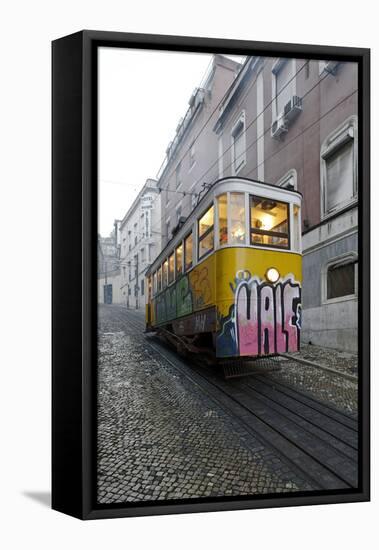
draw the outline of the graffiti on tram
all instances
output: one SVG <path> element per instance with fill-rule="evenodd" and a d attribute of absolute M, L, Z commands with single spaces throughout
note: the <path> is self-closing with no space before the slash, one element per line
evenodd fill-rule
<path fill-rule="evenodd" d="M 217 356 L 258 355 L 280 353 L 299 350 L 300 341 L 301 315 L 301 284 L 294 280 L 294 276 L 290 274 L 275 284 L 271 284 L 256 277 L 252 277 L 249 271 L 238 271 L 234 282 L 230 285 L 234 294 L 234 302 L 227 317 L 219 319 L 220 330 L 217 336 Z"/>
<path fill-rule="evenodd" d="M 189 314 L 208 305 L 212 300 L 212 287 L 210 282 L 208 266 L 200 269 L 194 269 L 189 275 L 185 274 L 174 284 L 168 287 L 155 298 L 155 311 L 156 319 L 158 324 L 166 322 Z"/>

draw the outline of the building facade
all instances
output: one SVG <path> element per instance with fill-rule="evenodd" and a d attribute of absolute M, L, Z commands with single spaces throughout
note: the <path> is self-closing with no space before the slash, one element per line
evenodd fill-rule
<path fill-rule="evenodd" d="M 357 150 L 358 143 L 357 124 L 358 98 L 357 93 L 358 77 L 356 64 L 290 59 L 248 58 L 221 105 L 215 131 L 220 142 L 219 177 L 234 175 L 256 179 L 282 186 L 291 186 L 303 193 L 302 212 L 303 252 L 303 281 L 302 298 L 303 306 L 302 337 L 305 342 L 350 351 L 357 351 L 357 275 L 358 271 Z"/>
<path fill-rule="evenodd" d="M 144 308 L 146 299 L 145 278 L 146 269 L 161 249 L 161 231 L 160 227 L 161 205 L 161 197 L 158 186 L 157 181 L 153 179 L 148 179 L 124 217 L 118 224 L 120 251 L 120 297 L 121 303 L 132 309 Z"/>
<path fill-rule="evenodd" d="M 159 177 L 159 186 L 162 196 L 161 232 L 163 246 L 169 241 L 176 229 L 180 226 L 181 220 L 186 218 L 197 203 L 199 196 L 206 190 L 209 183 L 214 181 L 218 173 L 218 138 L 213 130 L 218 114 L 218 107 L 225 92 L 236 77 L 240 68 L 240 64 L 229 58 L 219 55 L 214 55 L 212 61 L 211 66 L 200 87 L 196 87 L 189 100 L 189 106 L 183 117 L 179 121 L 173 141 L 167 146 L 165 161 Z"/>
<path fill-rule="evenodd" d="M 357 190 L 357 147 L 358 77 L 356 64 L 281 58 L 249 57 L 242 66 L 220 56 L 215 56 L 209 78 L 203 87 L 195 91 L 190 101 L 190 108 L 179 126 L 174 140 L 167 150 L 166 164 L 159 180 L 162 196 L 161 228 L 163 245 L 168 241 L 183 217 L 187 217 L 202 191 L 222 177 L 231 176 L 245 177 L 299 190 L 302 194 L 303 272 L 302 301 L 303 305 L 302 336 L 305 342 L 350 351 L 357 350 L 358 237 Z"/>

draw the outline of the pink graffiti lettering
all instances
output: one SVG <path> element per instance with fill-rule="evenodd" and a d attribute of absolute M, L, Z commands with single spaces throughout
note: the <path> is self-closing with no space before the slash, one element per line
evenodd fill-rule
<path fill-rule="evenodd" d="M 273 354 L 299 350 L 301 315 L 301 288 L 300 283 L 296 282 L 291 274 L 274 285 L 261 281 L 256 277 L 240 280 L 235 289 L 235 323 L 237 344 L 240 355 L 254 355 Z"/>

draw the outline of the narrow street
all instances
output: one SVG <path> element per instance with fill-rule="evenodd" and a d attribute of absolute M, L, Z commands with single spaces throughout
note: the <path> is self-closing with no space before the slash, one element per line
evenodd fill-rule
<path fill-rule="evenodd" d="M 335 372 L 343 368 L 340 358 L 335 359 L 336 365 L 332 372 L 301 363 L 294 359 L 279 358 L 274 369 L 265 372 L 263 367 L 251 376 L 239 379 L 225 380 L 219 372 L 182 359 L 153 335 L 144 335 L 144 310 L 128 310 L 122 306 L 100 306 L 99 307 L 98 416 L 98 503 L 116 503 L 158 500 L 251 495 L 305 491 L 321 489 L 343 489 L 357 486 L 357 386 L 351 375 L 355 368 L 346 358 L 348 378 Z"/>

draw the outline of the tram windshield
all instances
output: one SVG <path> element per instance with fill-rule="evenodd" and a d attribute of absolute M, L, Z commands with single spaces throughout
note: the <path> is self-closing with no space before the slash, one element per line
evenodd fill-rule
<path fill-rule="evenodd" d="M 281 248 L 289 248 L 289 204 L 262 197 L 252 196 L 250 200 L 251 239 L 251 244 L 258 245 Z"/>

